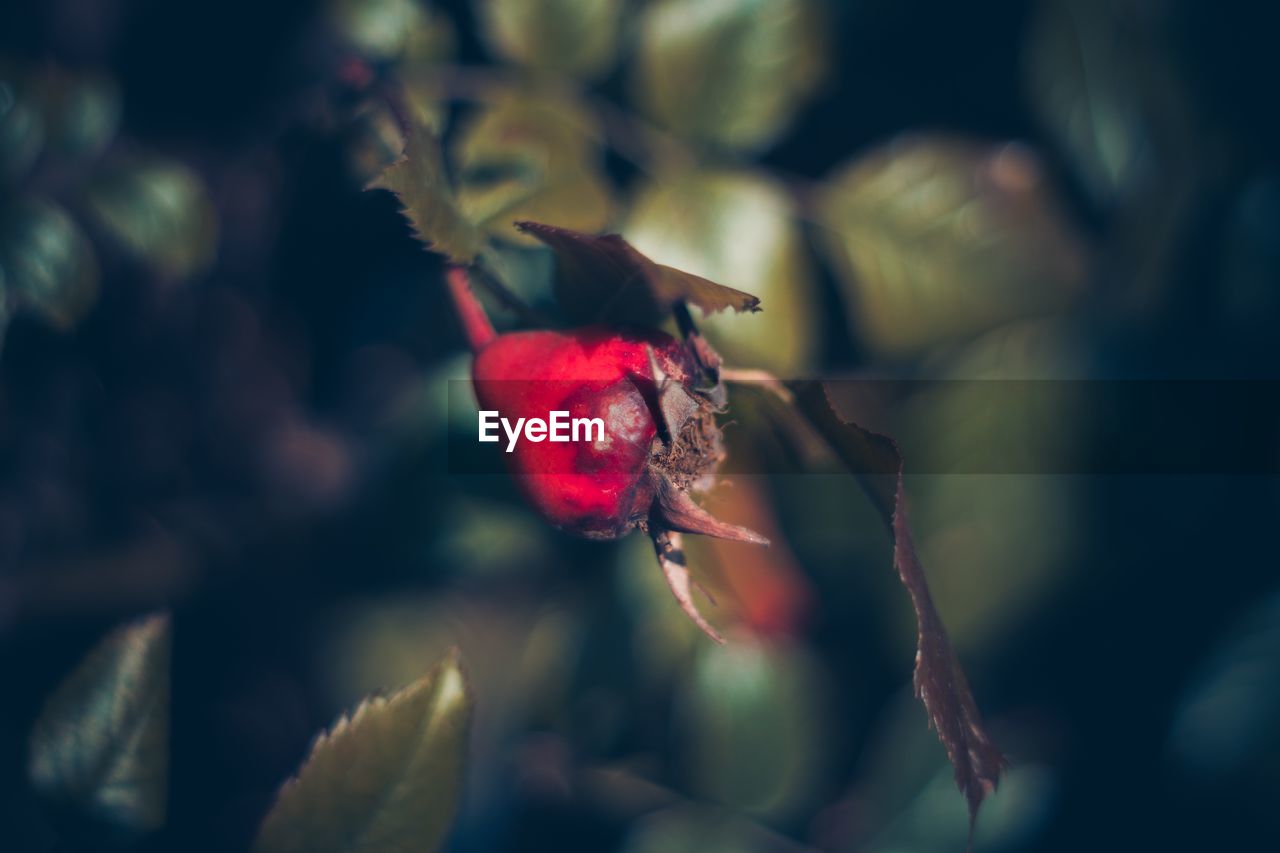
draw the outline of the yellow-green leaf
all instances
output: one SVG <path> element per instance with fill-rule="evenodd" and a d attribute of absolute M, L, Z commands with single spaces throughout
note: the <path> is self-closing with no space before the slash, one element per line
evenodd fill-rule
<path fill-rule="evenodd" d="M 976 334 L 1005 321 L 1064 308 L 1082 287 L 1087 267 L 1086 249 L 1059 209 L 1041 165 L 1032 152 L 1019 144 L 987 144 L 947 137 L 928 136 L 897 139 L 839 169 L 828 181 L 817 210 L 827 230 L 824 246 L 846 292 L 850 320 L 865 343 L 881 353 L 902 354 Z"/>
<path fill-rule="evenodd" d="M 157 829 L 165 820 L 167 792 L 171 630 L 168 614 L 157 614 L 117 629 L 96 646 L 48 699 L 31 735 L 29 773 L 34 787 L 50 797 L 70 803 L 100 819 L 134 831 Z"/>
<path fill-rule="evenodd" d="M 338 34 L 363 55 L 375 60 L 410 59 L 416 61 L 438 60 L 453 55 L 455 37 L 452 25 L 446 17 L 419 0 L 332 0 L 329 12 L 330 21 Z"/>
<path fill-rule="evenodd" d="M 63 208 L 49 201 L 35 199 L 17 202 L 0 213 L 0 268 L 3 272 L 11 308 L 27 308 L 60 328 L 72 327 L 96 301 L 98 284 L 98 267 L 92 246 L 80 227 Z"/>
<path fill-rule="evenodd" d="M 763 175 L 751 172 L 703 171 L 667 175 L 644 187 L 633 204 L 623 230 L 631 244 L 655 261 L 757 294 L 769 308 L 767 320 L 711 316 L 702 325 L 703 332 L 731 362 L 752 364 L 783 372 L 799 370 L 808 364 L 817 344 L 816 296 L 812 273 L 792 203 L 784 189 Z"/>
<path fill-rule="evenodd" d="M 454 140 L 452 154 L 455 165 L 464 172 L 515 161 L 554 170 L 564 169 L 583 159 L 598 159 L 602 134 L 595 116 L 580 103 L 572 99 L 539 95 L 512 93 L 469 115 Z"/>
<path fill-rule="evenodd" d="M 371 101 L 360 106 L 355 112 L 345 130 L 347 161 L 354 181 L 366 186 L 401 158 L 404 145 L 404 137 L 393 113 L 385 103 Z M 423 124 L 436 128 L 436 123 L 430 116 L 423 114 Z M 425 101 L 423 106 L 429 109 L 433 101 Z"/>
<path fill-rule="evenodd" d="M 402 157 L 387 168 L 369 184 L 368 189 L 386 189 L 396 194 L 416 237 L 433 251 L 443 254 L 452 261 L 466 263 L 475 259 L 484 246 L 484 234 L 460 211 L 447 181 L 438 142 L 427 128 L 415 126 L 408 133 Z"/>
<path fill-rule="evenodd" d="M 825 62 L 819 5 L 809 0 L 659 0 L 646 5 L 641 21 L 638 51 L 632 82 L 635 95 L 646 112 L 677 133 L 726 148 L 752 150 L 768 145 L 784 130 L 822 78 Z"/>
<path fill-rule="evenodd" d="M 515 220 L 547 221 L 582 231 L 598 231 L 608 225 L 614 206 L 609 182 L 602 169 L 599 132 L 593 115 L 571 100 L 511 96 L 473 114 L 456 135 L 452 153 L 459 180 L 459 205 L 472 221 L 483 226 L 496 237 L 523 245 L 536 245 L 536 241 L 514 229 Z"/>
<path fill-rule="evenodd" d="M 176 162 L 159 160 L 136 163 L 112 170 L 94 183 L 88 193 L 88 207 L 101 226 L 136 258 L 165 276 L 186 277 L 206 269 L 214 259 L 218 235 L 217 214 L 202 179 L 190 169 Z"/>
<path fill-rule="evenodd" d="M 741 635 L 726 645 L 700 644 L 699 655 L 682 697 L 682 717 L 688 727 L 689 760 L 696 789 L 704 796 L 738 810 L 775 818 L 785 817 L 810 800 L 823 769 L 826 738 L 824 707 L 828 687 L 814 659 L 800 646 L 781 641 L 764 641 Z"/>
<path fill-rule="evenodd" d="M 593 79 L 609 70 L 616 61 L 619 29 L 623 7 L 621 0 L 476 0 L 475 4 L 485 40 L 491 51 L 499 57 L 534 68 L 563 72 Z"/>
<path fill-rule="evenodd" d="M 461 796 L 472 705 L 468 684 L 455 652 L 428 674 L 389 698 L 367 698 L 350 717 L 343 717 L 314 743 L 310 755 L 296 777 L 285 784 L 259 832 L 254 848 L 257 853 L 347 853 L 354 851 L 434 851 L 440 847 L 451 824 Z"/>

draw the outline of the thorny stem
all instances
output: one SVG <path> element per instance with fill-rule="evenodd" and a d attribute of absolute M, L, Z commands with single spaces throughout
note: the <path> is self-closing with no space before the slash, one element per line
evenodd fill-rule
<path fill-rule="evenodd" d="M 496 333 L 484 309 L 472 291 L 466 270 L 459 266 L 450 266 L 446 272 L 446 282 L 459 320 L 471 351 L 476 354 L 496 338 Z"/>
<path fill-rule="evenodd" d="M 665 578 L 680 607 L 685 613 L 706 635 L 719 644 L 724 644 L 725 640 L 705 619 L 698 610 L 692 596 L 692 588 L 694 584 L 691 579 L 682 547 L 682 537 L 680 533 L 666 530 L 655 530 L 652 535 L 655 551 Z"/>

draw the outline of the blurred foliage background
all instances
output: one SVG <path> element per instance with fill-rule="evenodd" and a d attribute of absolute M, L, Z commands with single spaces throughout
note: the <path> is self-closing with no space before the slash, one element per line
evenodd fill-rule
<path fill-rule="evenodd" d="M 689 557 L 720 603 L 710 617 L 733 635 L 722 649 L 701 638 L 670 600 L 645 542 L 585 543 L 555 533 L 524 509 L 506 478 L 457 475 L 448 464 L 475 424 L 449 404 L 448 384 L 469 370 L 433 257 L 411 240 L 391 195 L 361 188 L 400 153 L 405 116 L 437 128 L 461 211 L 492 240 L 492 268 L 535 308 L 550 312 L 551 258 L 508 225 L 523 217 L 590 231 L 616 229 L 654 259 L 760 295 L 763 314 L 708 319 L 709 336 L 732 363 L 797 376 L 952 379 L 1275 378 L 1280 340 L 1280 187 L 1275 32 L 1259 3 L 1138 0 L 1002 0 L 977 6 L 915 0 L 348 0 L 171 4 L 145 0 L 9 0 L 0 10 L 0 849 L 106 850 L 120 839 L 42 797 L 27 774 L 28 736 L 47 696 L 110 627 L 162 606 L 173 613 L 167 820 L 137 850 L 242 850 L 314 734 L 368 693 L 407 685 L 457 644 L 470 670 L 476 704 L 467 789 L 447 850 L 957 851 L 965 844 L 964 802 L 909 686 L 914 627 L 880 525 L 857 485 L 826 462 L 790 461 L 744 399 L 729 435 L 735 457 L 768 461 L 710 496 L 712 510 L 770 535 L 773 549 L 696 541 Z M 1068 385 L 1029 408 L 990 406 L 965 383 L 934 382 L 896 399 L 836 401 L 902 441 L 913 513 L 922 558 L 990 726 L 1015 765 L 978 823 L 975 850 L 1222 849 L 1280 836 L 1280 620 L 1274 477 L 949 474 L 926 461 L 1026 452 L 1064 436 L 1087 452 L 1108 444 Z"/>

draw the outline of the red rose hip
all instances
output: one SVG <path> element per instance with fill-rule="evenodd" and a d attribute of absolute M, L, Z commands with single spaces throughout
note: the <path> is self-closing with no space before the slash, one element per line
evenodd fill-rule
<path fill-rule="evenodd" d="M 567 411 L 569 419 L 599 419 L 604 428 L 579 441 L 515 440 L 508 457 L 510 471 L 532 507 L 558 528 L 593 539 L 614 539 L 640 527 L 653 536 L 666 576 L 683 608 L 704 631 L 720 640 L 693 605 L 678 534 L 688 532 L 763 544 L 768 541 L 754 532 L 718 521 L 695 504 L 688 491 L 708 482 L 722 458 L 714 396 L 703 389 L 705 372 L 695 348 L 660 331 L 593 326 L 563 331 L 538 330 L 497 335 L 471 290 L 463 269 L 449 269 L 448 286 L 475 358 L 472 377 L 481 410 L 494 410 L 511 423 Z"/>

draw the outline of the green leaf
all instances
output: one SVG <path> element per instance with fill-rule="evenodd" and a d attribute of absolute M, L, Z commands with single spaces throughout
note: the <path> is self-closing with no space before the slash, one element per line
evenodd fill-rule
<path fill-rule="evenodd" d="M 430 547 L 435 565 L 448 566 L 451 573 L 482 577 L 505 576 L 533 571 L 536 566 L 553 559 L 547 540 L 547 526 L 522 509 L 498 502 L 459 497 L 443 515 L 442 534 L 435 537 Z"/>
<path fill-rule="evenodd" d="M 483 232 L 468 219 L 458 207 L 447 181 L 438 142 L 427 128 L 416 125 L 409 132 L 402 157 L 387 168 L 368 185 L 367 189 L 386 189 L 396 194 L 416 237 L 433 251 L 444 255 L 454 262 L 469 263 L 477 257 L 485 242 Z"/>
<path fill-rule="evenodd" d="M 635 97 L 648 114 L 680 135 L 732 149 L 753 150 L 767 146 L 780 135 L 821 80 L 825 65 L 819 5 L 809 0 L 659 0 L 644 7 L 637 57 L 632 80 Z"/>
<path fill-rule="evenodd" d="M 88 191 L 87 202 L 89 210 L 100 226 L 132 255 L 162 275 L 182 278 L 204 270 L 213 261 L 217 244 L 217 215 L 204 183 L 196 173 L 181 164 L 163 160 L 150 160 L 116 167 L 94 181 Z"/>
<path fill-rule="evenodd" d="M 11 306 L 27 308 L 60 328 L 69 328 L 79 321 L 97 299 L 98 268 L 92 247 L 82 230 L 64 209 L 47 200 L 32 199 L 15 202 L 0 214 L 0 267 L 3 271 Z"/>
<path fill-rule="evenodd" d="M 1029 34 L 1026 67 L 1028 101 L 1045 126 L 1067 152 L 1091 192 L 1098 200 L 1108 201 L 1130 190 L 1144 168 L 1152 167 L 1146 99 L 1140 89 L 1142 73 L 1136 60 L 1145 46 L 1128 34 L 1132 29 L 1119 20 L 1121 13 L 1114 4 L 1092 0 L 1054 0 L 1040 3 Z"/>
<path fill-rule="evenodd" d="M 617 60 L 619 27 L 623 9 L 622 0 L 476 0 L 475 4 L 485 41 L 492 53 L 504 59 L 534 68 L 556 71 L 587 78 L 596 78 L 608 71 Z"/>
<path fill-rule="evenodd" d="M 1173 764 L 1188 775 L 1220 785 L 1276 777 L 1280 738 L 1273 721 L 1280 717 L 1280 592 L 1274 589 L 1262 595 L 1212 639 L 1190 682 L 1182 687 L 1170 723 L 1165 749 Z"/>
<path fill-rule="evenodd" d="M 634 823 L 621 849 L 623 853 L 777 853 L 781 850 L 810 849 L 791 842 L 783 841 L 779 836 L 732 814 L 716 809 L 688 804 L 682 804 L 650 813 Z"/>
<path fill-rule="evenodd" d="M 459 179 L 459 205 L 472 221 L 486 227 L 494 236 L 517 244 L 538 245 L 535 239 L 520 234 L 512 224 L 517 220 L 552 221 L 575 230 L 596 231 L 608 225 L 614 206 L 607 177 L 603 173 L 598 129 L 593 115 L 571 100 L 511 96 L 474 114 L 455 137 L 453 160 Z"/>
<path fill-rule="evenodd" d="M 404 137 L 393 113 L 386 104 L 371 100 L 359 107 L 344 130 L 348 163 L 354 181 L 366 186 L 401 158 L 404 145 Z M 423 115 L 423 124 L 435 128 L 435 120 L 428 115 Z M 429 109 L 433 101 L 426 101 L 423 105 Z"/>
<path fill-rule="evenodd" d="M 455 651 L 426 676 L 388 698 L 367 698 L 350 717 L 343 717 L 314 743 L 309 756 L 296 777 L 285 784 L 260 830 L 254 849 L 260 853 L 416 850 L 433 851 L 441 846 L 460 801 L 472 704 L 469 688 Z"/>
<path fill-rule="evenodd" d="M 759 296 L 769 307 L 767 334 L 761 323 L 725 317 L 709 317 L 701 329 L 727 360 L 785 372 L 797 371 L 809 363 L 818 345 L 815 283 L 791 200 L 783 187 L 755 172 L 697 171 L 667 175 L 644 187 L 633 204 L 623 231 L 637 249 L 659 262 L 714 280 L 727 282 Z"/>
<path fill-rule="evenodd" d="M 1086 249 L 1056 205 L 1038 159 L 1019 144 L 990 145 L 943 137 L 908 137 L 891 142 L 843 168 L 830 178 L 817 206 L 820 219 L 829 231 L 823 244 L 849 298 L 850 321 L 868 345 L 884 353 L 902 354 L 981 332 L 1009 319 L 1062 309 L 1080 292 L 1087 270 Z"/>
<path fill-rule="evenodd" d="M 617 235 L 597 236 L 534 222 L 518 222 L 516 227 L 551 247 L 557 256 L 556 295 L 565 313 L 575 319 L 587 321 L 618 321 L 641 325 L 654 325 L 666 318 L 677 303 L 685 302 L 701 307 L 706 314 L 730 308 L 738 312 L 759 310 L 759 299 L 752 295 L 652 261 Z"/>
<path fill-rule="evenodd" d="M 34 86 L 34 95 L 40 101 L 44 113 L 47 145 L 50 153 L 69 160 L 89 161 L 101 154 L 116 136 L 123 115 L 120 88 L 110 76 L 96 73 L 73 74 L 65 71 L 51 71 L 38 79 Z"/>
<path fill-rule="evenodd" d="M 171 628 L 168 614 L 157 614 L 117 629 L 96 646 L 48 700 L 35 725 L 30 742 L 29 774 L 34 786 L 48 796 L 71 803 L 98 818 L 127 829 L 139 831 L 154 830 L 163 824 L 166 812 L 169 734 Z"/>
<path fill-rule="evenodd" d="M 90 161 L 102 154 L 116 136 L 122 115 L 121 93 L 111 76 L 94 72 L 70 72 L 53 66 L 35 73 L 15 73 L 5 79 L 0 71 L 0 182 L 13 182 L 25 175 L 41 153 L 58 165 Z"/>
<path fill-rule="evenodd" d="M 429 61 L 442 59 L 453 55 L 455 37 L 452 25 L 445 16 L 417 0 L 333 0 L 329 12 L 330 20 L 335 30 L 361 54 L 373 60 L 389 60 L 405 58 L 417 61 Z"/>
<path fill-rule="evenodd" d="M 765 641 L 741 635 L 726 645 L 702 644 L 682 701 L 682 718 L 688 726 L 687 739 L 695 786 L 702 795 L 732 808 L 775 819 L 791 816 L 810 802 L 821 773 L 826 742 L 831 733 L 826 730 L 823 706 L 827 687 L 814 660 L 799 646 L 779 640 Z"/>
<path fill-rule="evenodd" d="M 919 551 L 926 564 L 947 566 L 932 579 L 932 594 L 947 617 L 949 632 L 961 652 L 985 650 L 1013 641 L 1027 613 L 1049 607 L 1060 586 L 1070 576 L 1072 532 L 1082 522 L 1077 478 L 1046 473 L 1000 474 L 1001 470 L 1038 471 L 1037 464 L 1061 455 L 1081 432 L 1081 413 L 1091 409 L 1079 383 L 1059 380 L 1087 374 L 1079 340 L 1069 330 L 1070 325 L 1040 318 L 999 327 L 962 346 L 951 348 L 922 370 L 937 382 L 908 383 L 913 392 L 896 407 L 895 430 L 918 472 L 945 472 L 938 476 L 913 477 L 912 508 L 920 530 Z M 947 476 L 962 464 L 965 476 Z"/>
<path fill-rule="evenodd" d="M 0 182 L 12 183 L 25 175 L 40 154 L 45 137 L 43 120 L 39 109 L 26 98 L 13 80 L 0 80 Z"/>

